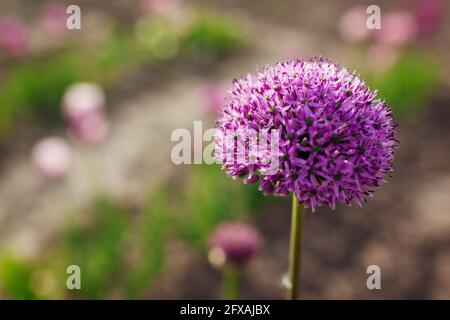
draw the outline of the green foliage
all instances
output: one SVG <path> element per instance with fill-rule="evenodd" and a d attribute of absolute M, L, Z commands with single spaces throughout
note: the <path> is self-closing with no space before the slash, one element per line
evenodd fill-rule
<path fill-rule="evenodd" d="M 204 13 L 199 15 L 195 21 L 190 25 L 182 38 L 182 44 L 190 53 L 192 55 L 198 58 L 207 56 L 215 60 L 229 53 L 237 47 L 242 42 L 242 26 L 231 20 L 212 14 L 206 14 Z"/>
<path fill-rule="evenodd" d="M 92 220 L 89 224 L 77 223 L 70 224 L 68 229 L 63 237 L 63 248 L 68 264 L 76 264 L 82 269 L 82 290 L 73 292 L 83 298 L 94 299 L 98 299 L 106 296 L 114 284 L 112 279 L 118 278 L 121 270 L 121 264 L 123 251 L 125 247 L 125 234 L 131 222 L 129 212 L 125 209 L 101 197 L 95 201 L 92 211 Z"/>
<path fill-rule="evenodd" d="M 140 49 L 152 58 L 156 60 L 161 59 L 167 60 L 173 58 L 177 55 L 179 47 L 179 33 L 174 26 L 172 22 L 162 17 L 152 17 L 140 20 L 135 29 L 136 43 Z"/>
<path fill-rule="evenodd" d="M 137 242 L 140 250 L 140 258 L 138 264 L 130 267 L 131 271 L 126 283 L 126 296 L 129 298 L 137 298 L 145 289 L 149 287 L 152 281 L 161 271 L 165 260 L 164 244 L 165 236 L 167 231 L 168 197 L 167 190 L 161 188 L 155 192 L 148 202 L 144 210 L 142 217 L 138 218 Z M 131 243 L 132 246 L 136 246 L 136 243 Z"/>
<path fill-rule="evenodd" d="M 36 299 L 37 295 L 33 291 L 31 287 L 32 270 L 33 270 L 32 266 L 21 260 L 8 255 L 5 255 L 0 261 L 0 289 L 7 294 L 8 298 L 24 300 L 29 299 Z"/>
<path fill-rule="evenodd" d="M 6 130 L 11 123 L 16 117 L 31 116 L 41 121 L 57 121 L 61 119 L 60 110 L 60 101 L 65 89 L 72 83 L 81 79 L 82 61 L 69 53 L 53 58 L 48 58 L 38 62 L 28 63 L 20 66 L 11 73 L 7 78 L 0 95 L 0 129 Z"/>
<path fill-rule="evenodd" d="M 402 116 L 416 112 L 423 108 L 438 88 L 440 77 L 439 67 L 435 61 L 430 57 L 415 55 L 404 55 L 395 65 L 380 76 L 374 79 L 372 86 L 379 90 L 380 96 L 387 101 L 389 105 L 393 108 L 395 115 Z"/>
<path fill-rule="evenodd" d="M 0 289 L 8 298 L 21 299 L 62 298 L 66 295 L 84 299 L 99 299 L 111 297 L 111 293 L 127 298 L 138 298 L 146 288 L 150 286 L 154 278 L 161 272 L 165 260 L 164 241 L 167 230 L 167 211 L 168 201 L 166 189 L 161 189 L 152 196 L 141 213 L 133 217 L 130 210 L 103 197 L 95 199 L 92 208 L 81 214 L 72 215 L 67 227 L 61 234 L 54 246 L 48 248 L 46 256 L 41 257 L 36 261 L 26 261 L 5 255 L 0 262 Z M 81 270 L 81 290 L 67 290 L 65 286 L 67 277 L 66 268 L 70 265 L 78 265 Z M 51 278 L 49 290 L 43 290 L 41 284 L 33 285 L 35 275 L 43 275 Z M 135 251 L 138 255 L 138 259 L 132 262 L 128 261 L 129 253 Z"/>
<path fill-rule="evenodd" d="M 143 50 L 134 39 L 127 34 L 117 31 L 110 35 L 99 52 L 93 53 L 92 69 L 96 71 L 94 78 L 95 81 L 107 85 L 116 81 L 129 69 L 144 62 L 148 59 L 148 53 Z"/>

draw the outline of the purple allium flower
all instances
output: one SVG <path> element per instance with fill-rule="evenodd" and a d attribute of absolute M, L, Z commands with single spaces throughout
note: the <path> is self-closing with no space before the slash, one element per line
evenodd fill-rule
<path fill-rule="evenodd" d="M 261 239 L 257 230 L 251 225 L 241 222 L 231 222 L 218 225 L 211 235 L 209 241 L 211 252 L 217 252 L 218 249 L 223 255 L 224 260 L 215 264 L 228 263 L 235 265 L 243 265 L 258 251 L 261 245 Z"/>
<path fill-rule="evenodd" d="M 233 178 L 246 177 L 245 183 L 255 183 L 259 180 L 259 189 L 265 194 L 284 196 L 294 191 L 299 202 L 312 209 L 323 204 L 334 208 L 337 201 L 348 204 L 354 201 L 360 205 L 384 180 L 385 175 L 392 171 L 393 153 L 398 141 L 395 138 L 396 128 L 390 107 L 377 97 L 377 92 L 369 89 L 356 73 L 351 73 L 328 60 L 321 58 L 314 58 L 306 61 L 295 59 L 262 69 L 256 76 L 234 81 L 234 85 L 229 94 L 226 105 L 218 122 L 218 128 L 215 138 L 216 146 L 215 151 L 216 159 L 222 162 L 227 174 Z M 241 139 L 240 134 L 250 128 L 263 136 L 265 132 L 275 129 L 279 134 L 279 161 L 277 169 L 268 171 L 266 153 L 251 154 L 248 150 L 252 147 L 246 139 L 244 144 L 246 155 L 244 159 L 229 161 L 225 156 L 230 145 L 228 137 L 232 136 L 235 142 L 231 144 L 232 153 L 236 153 L 238 143 Z"/>

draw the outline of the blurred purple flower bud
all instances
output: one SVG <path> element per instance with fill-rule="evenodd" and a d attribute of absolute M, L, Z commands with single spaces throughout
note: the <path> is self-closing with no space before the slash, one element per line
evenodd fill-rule
<path fill-rule="evenodd" d="M 65 139 L 58 137 L 47 137 L 37 142 L 32 150 L 32 161 L 33 165 L 44 178 L 51 179 L 55 179 L 60 178 L 66 174 L 72 163 L 73 158 L 72 149 Z"/>
<path fill-rule="evenodd" d="M 241 222 L 230 222 L 228 223 L 223 223 L 217 226 L 211 235 L 209 241 L 211 252 L 217 252 L 219 251 L 223 253 L 224 263 L 228 263 L 239 266 L 244 264 L 249 261 L 249 259 L 255 255 L 261 246 L 262 240 L 257 230 L 251 225 Z M 214 261 L 209 260 L 214 264 L 219 264 Z"/>

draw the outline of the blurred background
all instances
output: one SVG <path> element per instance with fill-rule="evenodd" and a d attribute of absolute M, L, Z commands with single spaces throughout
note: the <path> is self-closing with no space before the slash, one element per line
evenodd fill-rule
<path fill-rule="evenodd" d="M 305 214 L 302 297 L 306 299 L 450 299 L 450 2 L 443 0 L 350 1 L 296 0 L 221 0 L 184 0 L 76 1 L 81 10 L 81 30 L 66 29 L 67 7 L 71 3 L 57 0 L 40 1 L 2 0 L 0 4 L 0 299 L 217 299 L 233 295 L 248 299 L 284 299 L 282 279 L 287 270 L 291 199 L 262 196 L 255 188 L 227 178 L 218 165 L 174 165 L 171 160 L 171 134 L 176 127 L 193 131 L 193 120 L 203 120 L 203 129 L 212 128 L 231 80 L 255 72 L 257 68 L 289 58 L 321 55 L 356 71 L 392 106 L 399 128 L 394 174 L 364 206 L 340 206 L 334 211 L 323 207 Z M 226 222 L 244 223 L 256 236 L 251 259 L 238 267 L 239 276 L 231 280 L 211 237 Z M 366 29 L 367 6 L 375 3 L 380 6 L 382 30 Z M 66 289 L 67 266 L 78 265 L 81 270 L 81 290 Z M 378 265 L 381 269 L 381 290 L 367 290 L 367 266 Z M 238 240 L 248 241 L 248 233 L 243 232 Z"/>

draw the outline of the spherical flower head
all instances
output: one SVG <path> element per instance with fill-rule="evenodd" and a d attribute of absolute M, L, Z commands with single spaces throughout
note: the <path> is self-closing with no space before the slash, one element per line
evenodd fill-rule
<path fill-rule="evenodd" d="M 335 209 L 336 201 L 349 204 L 354 201 L 360 205 L 384 180 L 385 175 L 391 171 L 394 153 L 397 142 L 395 138 L 396 128 L 390 107 L 377 97 L 377 93 L 369 89 L 357 74 L 350 72 L 323 58 L 316 58 L 308 60 L 292 60 L 264 68 L 256 77 L 249 76 L 241 80 L 235 80 L 220 118 L 215 138 L 216 145 L 215 152 L 216 159 L 221 162 L 228 175 L 234 178 L 245 177 L 244 183 L 259 183 L 259 189 L 266 195 L 285 196 L 294 191 L 299 202 L 312 209 L 323 204 Z M 265 134 L 270 131 L 276 131 L 279 145 L 269 153 L 264 145 L 272 144 L 275 136 Z M 248 131 L 257 133 L 258 140 L 249 139 L 243 135 Z M 279 162 L 272 161 L 274 156 Z"/>
<path fill-rule="evenodd" d="M 257 230 L 251 225 L 241 222 L 231 222 L 218 225 L 211 235 L 209 240 L 210 252 L 210 261 L 215 264 L 220 265 L 226 263 L 237 266 L 241 266 L 250 260 L 250 258 L 254 256 L 261 246 L 261 239 Z"/>
<path fill-rule="evenodd" d="M 38 171 L 40 175 L 49 180 L 63 177 L 70 167 L 72 163 L 73 157 L 72 149 L 65 139 L 58 137 L 47 137 L 37 142 L 32 150 L 32 162 L 34 166 Z"/>

